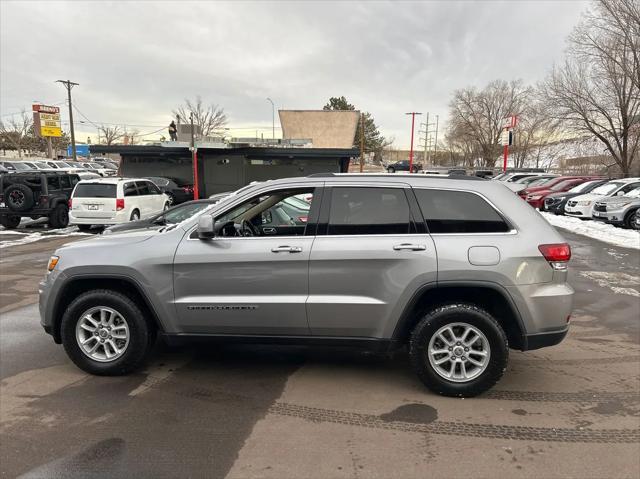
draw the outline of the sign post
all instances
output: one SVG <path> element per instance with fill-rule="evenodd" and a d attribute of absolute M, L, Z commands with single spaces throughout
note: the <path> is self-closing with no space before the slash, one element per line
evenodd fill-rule
<path fill-rule="evenodd" d="M 414 134 L 415 116 L 417 115 L 421 115 L 421 113 L 419 112 L 408 112 L 410 113 L 406 113 L 406 115 L 412 115 L 411 132 L 410 154 L 409 157 L 409 173 L 413 173 L 413 152 Z"/>
<path fill-rule="evenodd" d="M 509 150 L 509 146 L 513 144 L 513 130 L 517 123 L 517 116 L 511 116 L 503 119 L 503 132 L 502 136 L 503 152 L 503 172 L 506 172 L 507 166 L 508 156 Z"/>
<path fill-rule="evenodd" d="M 32 107 L 33 114 L 34 132 L 38 137 L 47 138 L 47 156 L 54 159 L 51 137 L 61 137 L 62 135 L 60 115 L 60 110 L 58 107 L 35 104 Z"/>

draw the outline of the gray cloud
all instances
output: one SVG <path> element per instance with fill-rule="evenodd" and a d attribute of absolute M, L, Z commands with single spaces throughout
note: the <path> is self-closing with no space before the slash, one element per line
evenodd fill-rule
<path fill-rule="evenodd" d="M 64 101 L 64 89 L 52 81 L 66 77 L 81 84 L 73 91 L 77 107 L 93 121 L 149 125 L 138 129 L 149 131 L 168 122 L 171 110 L 185 98 L 198 94 L 225 107 L 233 127 L 270 127 L 271 108 L 265 97 L 270 96 L 279 108 L 320 109 L 330 96 L 344 95 L 358 107 L 373 113 L 385 135 L 396 137 L 396 146 L 407 147 L 409 140 L 409 121 L 403 113 L 414 110 L 446 116 L 447 104 L 453 89 L 473 84 L 479 86 L 495 78 L 520 78 L 532 83 L 542 78 L 564 49 L 564 41 L 587 4 L 579 1 L 465 2 L 202 2 L 4 2 L 0 3 L 0 114 L 7 115 L 38 100 L 50 103 Z M 78 129 L 91 134 L 92 128 L 79 125 Z M 237 135 L 248 135 L 249 131 L 234 130 Z"/>

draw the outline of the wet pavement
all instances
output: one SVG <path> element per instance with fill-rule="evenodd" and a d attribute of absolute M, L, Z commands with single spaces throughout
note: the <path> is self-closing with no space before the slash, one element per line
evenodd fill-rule
<path fill-rule="evenodd" d="M 524 353 L 513 351 L 506 375 L 494 389 L 474 400 L 437 397 L 424 388 L 410 370 L 406 353 L 389 356 L 342 349 L 229 345 L 204 345 L 169 349 L 160 343 L 145 370 L 125 378 L 90 377 L 73 366 L 62 350 L 40 329 L 36 300 L 37 286 L 50 254 L 61 243 L 81 238 L 48 238 L 0 249 L 0 476 L 5 477 L 271 477 L 275 478 L 462 477 L 639 477 L 640 466 L 640 252 L 611 246 L 563 231 L 574 250 L 569 282 L 578 290 L 570 335 L 560 346 Z"/>

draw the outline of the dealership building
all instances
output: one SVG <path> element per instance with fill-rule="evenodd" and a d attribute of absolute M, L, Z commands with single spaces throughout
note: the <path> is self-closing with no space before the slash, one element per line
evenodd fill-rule
<path fill-rule="evenodd" d="M 235 190 L 254 181 L 291 177 L 307 176 L 314 173 L 337 172 L 347 172 L 350 160 L 359 156 L 359 150 L 352 145 L 360 112 L 352 111 L 334 111 L 284 110 L 279 111 L 283 134 L 283 139 L 267 140 L 255 138 L 235 138 L 223 142 L 204 139 L 195 141 L 199 197 L 205 197 L 215 193 Z M 90 145 L 91 156 L 102 155 L 119 158 L 121 175 L 129 177 L 163 176 L 176 178 L 189 182 L 193 177 L 193 157 L 189 142 L 176 141 L 145 145 Z"/>

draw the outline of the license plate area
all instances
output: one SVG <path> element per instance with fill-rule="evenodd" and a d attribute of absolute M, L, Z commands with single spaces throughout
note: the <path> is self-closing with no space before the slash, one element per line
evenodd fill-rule
<path fill-rule="evenodd" d="M 99 205 L 95 204 L 89 204 L 88 206 L 87 204 L 87 209 L 91 211 L 95 211 L 99 210 Z"/>

